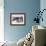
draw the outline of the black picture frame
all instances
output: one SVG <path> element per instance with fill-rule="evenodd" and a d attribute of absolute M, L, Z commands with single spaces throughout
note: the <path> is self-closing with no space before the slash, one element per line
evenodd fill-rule
<path fill-rule="evenodd" d="M 26 17 L 25 13 L 10 13 L 10 25 L 17 26 L 24 26 L 26 23 Z"/>

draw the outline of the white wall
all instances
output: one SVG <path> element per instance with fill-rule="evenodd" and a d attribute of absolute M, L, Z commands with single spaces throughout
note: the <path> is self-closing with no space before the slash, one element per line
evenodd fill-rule
<path fill-rule="evenodd" d="M 2 0 L 0 0 L 0 42 L 4 41 L 4 1 Z"/>

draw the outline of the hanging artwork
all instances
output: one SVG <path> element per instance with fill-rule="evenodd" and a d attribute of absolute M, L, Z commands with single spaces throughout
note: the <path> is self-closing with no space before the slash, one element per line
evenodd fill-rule
<path fill-rule="evenodd" d="M 25 24 L 26 20 L 25 22 L 26 16 L 25 18 L 25 13 L 10 13 L 10 24 L 13 25 L 19 26 L 20 25 L 25 25 Z"/>

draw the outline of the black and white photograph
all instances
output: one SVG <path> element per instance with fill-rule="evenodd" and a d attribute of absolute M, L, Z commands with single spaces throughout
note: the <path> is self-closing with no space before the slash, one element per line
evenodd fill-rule
<path fill-rule="evenodd" d="M 11 13 L 10 16 L 10 24 L 13 25 L 25 25 L 25 13 Z"/>

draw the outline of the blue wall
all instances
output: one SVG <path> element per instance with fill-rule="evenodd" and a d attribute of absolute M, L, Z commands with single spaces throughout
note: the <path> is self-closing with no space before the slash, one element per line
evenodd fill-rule
<path fill-rule="evenodd" d="M 44 22 L 40 21 L 40 25 L 44 26 L 45 28 L 46 26 L 46 12 L 45 10 L 42 16 L 43 17 L 43 21 Z M 41 0 L 40 3 L 40 10 L 43 11 L 41 10 L 46 9 L 46 0 Z M 46 36 L 45 34 L 45 38 L 46 40 Z M 46 45 L 46 41 L 45 39 L 45 43 Z"/>
<path fill-rule="evenodd" d="M 43 21 L 44 22 L 40 21 L 40 25 L 45 26 L 46 28 L 46 10 L 43 12 L 42 18 L 43 16 Z M 46 4 L 46 0 L 41 0 L 40 3 L 40 10 L 43 11 L 41 10 L 46 9 Z"/>
<path fill-rule="evenodd" d="M 34 18 L 35 16 L 36 18 L 36 12 L 39 11 L 40 7 L 40 0 L 4 0 L 4 32 L 5 40 L 10 41 L 17 41 L 21 38 L 25 36 L 30 30 L 31 32 L 32 26 L 32 22 Z M 19 12 L 22 13 L 20 12 L 24 13 L 22 12 L 26 13 L 26 25 L 24 26 L 11 26 L 10 23 L 10 13 L 13 13 L 11 12 L 17 13 L 15 12 Z"/>

